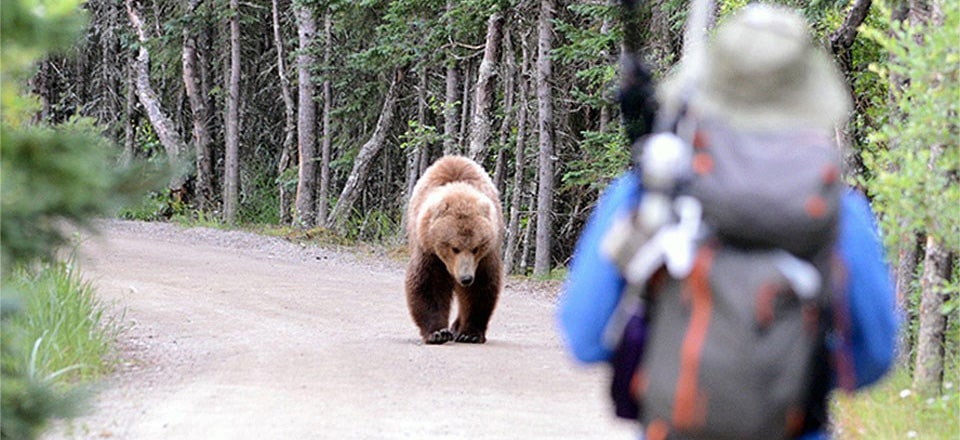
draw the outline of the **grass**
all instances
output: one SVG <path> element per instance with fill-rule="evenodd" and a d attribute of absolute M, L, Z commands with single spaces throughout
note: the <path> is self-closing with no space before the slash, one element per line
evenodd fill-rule
<path fill-rule="evenodd" d="M 95 379 L 110 370 L 113 361 L 113 343 L 122 331 L 122 320 L 109 317 L 104 304 L 97 298 L 90 282 L 83 280 L 72 260 L 43 264 L 36 268 L 16 270 L 11 279 L 11 287 L 20 293 L 23 312 L 11 318 L 11 329 L 23 343 L 25 353 L 20 353 L 21 358 L 16 360 L 29 376 L 64 383 Z"/>
<path fill-rule="evenodd" d="M 878 385 L 855 394 L 836 393 L 833 403 L 834 438 L 838 440 L 859 439 L 944 439 L 955 440 L 960 438 L 960 372 L 954 368 L 952 373 L 948 373 L 944 381 L 944 389 L 940 395 L 922 395 L 911 390 L 911 379 L 907 370 L 899 369 Z"/>

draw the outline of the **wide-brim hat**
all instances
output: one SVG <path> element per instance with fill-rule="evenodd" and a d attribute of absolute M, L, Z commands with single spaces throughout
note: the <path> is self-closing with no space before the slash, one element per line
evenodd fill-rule
<path fill-rule="evenodd" d="M 753 130 L 765 130 L 787 128 L 831 128 L 846 121 L 851 108 L 851 99 L 846 83 L 824 50 L 813 45 L 805 20 L 793 10 L 772 5 L 752 4 L 740 10 L 719 25 L 713 38 L 704 50 L 702 59 L 683 63 L 678 74 L 665 81 L 659 93 L 669 106 L 682 98 L 695 114 L 724 121 L 738 128 Z"/>

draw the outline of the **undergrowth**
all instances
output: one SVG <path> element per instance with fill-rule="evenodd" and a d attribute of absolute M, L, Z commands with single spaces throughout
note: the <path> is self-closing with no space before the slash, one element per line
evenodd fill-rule
<path fill-rule="evenodd" d="M 10 330 L 24 343 L 25 349 L 15 361 L 16 368 L 22 368 L 33 377 L 40 377 L 59 383 L 67 383 L 94 379 L 108 372 L 114 364 L 113 342 L 123 331 L 122 319 L 108 316 L 105 304 L 96 297 L 92 284 L 83 278 L 72 260 L 41 264 L 34 267 L 23 267 L 16 269 L 11 277 L 9 287 L 18 292 L 23 312 L 11 317 Z"/>
<path fill-rule="evenodd" d="M 894 372 L 880 384 L 852 395 L 838 392 L 833 402 L 834 436 L 837 440 L 868 439 L 935 439 L 954 440 L 960 438 L 960 375 L 960 371 L 953 367 L 944 378 L 942 392 L 937 395 L 923 395 L 912 390 L 909 372 L 902 368 Z"/>

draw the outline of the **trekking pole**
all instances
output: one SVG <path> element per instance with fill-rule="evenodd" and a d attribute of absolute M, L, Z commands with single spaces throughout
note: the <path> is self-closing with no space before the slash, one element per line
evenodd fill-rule
<path fill-rule="evenodd" d="M 677 102 L 662 103 L 657 113 L 654 134 L 643 139 L 635 159 L 640 168 L 644 191 L 631 225 L 627 222 L 616 224 L 604 242 L 604 248 L 608 255 L 618 256 L 625 279 L 634 284 L 642 284 L 664 263 L 671 275 L 680 278 L 686 275 L 692 267 L 694 243 L 700 230 L 701 205 L 695 198 L 680 195 L 680 189 L 691 177 L 692 141 L 692 127 L 685 127 L 681 122 L 687 101 L 701 74 L 706 41 L 708 17 L 712 15 L 713 0 L 693 0 L 690 6 L 684 37 L 684 47 L 678 73 L 680 92 Z M 635 30 L 635 1 L 623 0 L 625 50 L 638 50 L 639 46 Z"/>
<path fill-rule="evenodd" d="M 705 48 L 707 43 L 707 31 L 713 15 L 714 5 L 714 0 L 692 0 L 688 12 L 687 20 L 685 25 L 683 45 L 679 66 L 678 79 L 680 90 L 679 99 L 674 102 L 662 102 L 661 111 L 657 114 L 656 132 L 663 132 L 674 131 L 678 122 L 686 108 L 686 104 L 696 83 L 701 80 L 700 76 L 703 69 Z"/>

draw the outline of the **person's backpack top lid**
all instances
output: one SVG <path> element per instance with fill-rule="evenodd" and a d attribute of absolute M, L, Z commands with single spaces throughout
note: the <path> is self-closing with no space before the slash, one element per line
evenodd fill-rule
<path fill-rule="evenodd" d="M 659 100 L 668 105 L 677 105 L 677 101 L 686 100 L 690 108 L 701 116 L 720 120 L 738 129 L 760 131 L 796 128 L 811 129 L 830 129 L 846 120 L 851 107 L 850 95 L 843 79 L 825 52 L 812 43 L 804 19 L 792 10 L 773 5 L 753 4 L 742 9 L 719 25 L 702 62 L 680 67 L 681 71 L 668 78 L 659 89 Z M 694 69 L 699 71 L 689 72 L 682 69 Z M 693 83 L 682 84 L 691 78 Z"/>

